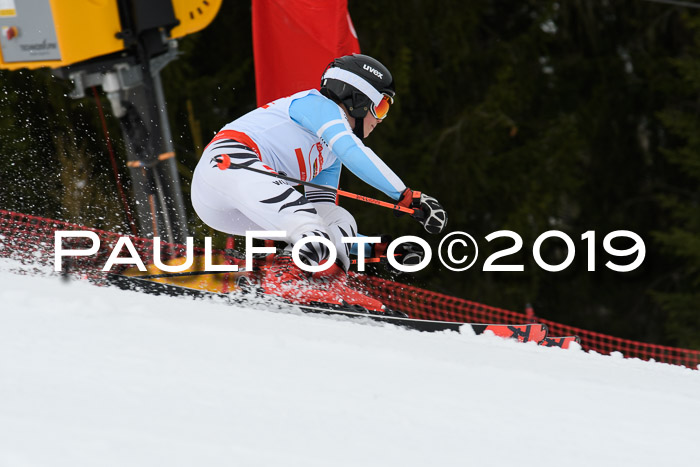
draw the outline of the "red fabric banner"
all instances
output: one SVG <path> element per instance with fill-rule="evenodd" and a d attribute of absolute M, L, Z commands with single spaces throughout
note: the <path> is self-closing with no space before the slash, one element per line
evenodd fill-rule
<path fill-rule="evenodd" d="M 347 9 L 347 0 L 252 0 L 252 23 L 257 102 L 260 106 L 278 98 L 287 96 L 304 89 L 319 88 L 321 75 L 327 65 L 336 57 L 360 52 L 359 43 Z"/>

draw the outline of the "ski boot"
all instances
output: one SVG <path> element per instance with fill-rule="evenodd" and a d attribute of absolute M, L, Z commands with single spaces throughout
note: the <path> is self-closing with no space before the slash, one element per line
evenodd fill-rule
<path fill-rule="evenodd" d="M 343 309 L 364 313 L 381 314 L 386 314 L 386 307 L 380 301 L 366 295 L 348 286 L 347 274 L 341 266 L 336 263 L 327 269 L 313 274 L 312 279 L 315 285 L 320 289 L 333 291 L 342 296 L 342 301 Z"/>
<path fill-rule="evenodd" d="M 290 256 L 276 256 L 271 266 L 267 267 L 262 276 L 261 287 L 264 293 L 280 297 L 294 304 L 309 305 L 316 303 L 321 303 L 338 306 L 342 304 L 342 296 L 332 290 L 317 288 L 311 278 L 311 274 L 304 271 L 295 264 Z"/>
<path fill-rule="evenodd" d="M 386 307 L 378 300 L 372 298 L 348 286 L 346 273 L 342 267 L 336 264 L 324 271 L 317 272 L 312 274 L 304 271 L 295 264 L 290 256 L 282 255 L 276 257 L 272 265 L 264 270 L 260 286 L 263 293 L 280 297 L 295 304 L 337 309 L 361 313 L 386 314 Z"/>

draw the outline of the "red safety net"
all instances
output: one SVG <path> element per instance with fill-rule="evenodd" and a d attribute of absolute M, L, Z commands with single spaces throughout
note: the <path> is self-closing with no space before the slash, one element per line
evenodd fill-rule
<path fill-rule="evenodd" d="M 110 232 L 61 221 L 2 210 L 0 210 L 0 257 L 10 257 L 26 264 L 47 265 L 54 266 L 56 231 L 90 231 L 96 234 L 100 242 L 99 249 L 94 255 L 71 257 L 68 267 L 73 273 L 79 273 L 91 278 L 99 279 L 101 269 L 106 263 L 120 237 L 128 237 L 145 264 L 153 261 L 153 240 Z M 162 261 L 186 255 L 186 246 L 161 242 L 161 257 Z M 93 244 L 89 238 L 71 237 L 63 242 L 63 249 L 88 249 Z M 109 271 L 117 272 L 125 267 L 117 264 Z M 194 248 L 194 254 L 199 255 L 203 254 L 203 248 Z"/>
<path fill-rule="evenodd" d="M 497 324 L 539 322 L 547 325 L 551 336 L 579 335 L 583 349 L 604 354 L 620 352 L 627 358 L 636 358 L 686 366 L 696 370 L 700 364 L 700 351 L 633 341 L 537 318 L 531 313 L 526 314 L 503 309 L 375 277 L 351 273 L 352 286 L 361 288 L 379 299 L 388 306 L 409 313 L 413 318 L 424 319 Z M 0 210 L 0 257 L 11 257 L 28 264 L 53 265 L 55 248 L 55 231 L 60 230 L 88 230 L 96 233 L 100 239 L 101 247 L 95 255 L 71 258 L 70 270 L 96 279 L 100 278 L 101 270 L 120 237 L 127 236 L 59 221 L 7 211 Z M 153 240 L 129 236 L 143 262 L 153 261 Z M 162 243 L 161 259 L 180 257 L 186 254 L 186 246 Z M 71 239 L 71 244 L 64 247 L 72 249 L 89 247 L 88 239 Z M 213 253 L 224 255 L 231 264 L 241 261 L 222 250 L 218 250 Z M 202 249 L 194 248 L 196 256 L 204 253 Z"/>
<path fill-rule="evenodd" d="M 540 319 L 531 314 L 520 313 L 491 306 L 374 277 L 354 275 L 353 279 L 364 285 L 367 289 L 375 291 L 374 295 L 388 306 L 408 312 L 415 318 L 424 319 L 500 324 L 537 322 L 548 325 L 550 336 L 565 336 L 578 335 L 581 339 L 581 345 L 584 350 L 593 351 L 604 354 L 619 352 L 628 358 L 636 358 L 686 366 L 696 370 L 700 364 L 700 351 L 659 345 L 624 339 L 567 325 L 544 319 Z"/>

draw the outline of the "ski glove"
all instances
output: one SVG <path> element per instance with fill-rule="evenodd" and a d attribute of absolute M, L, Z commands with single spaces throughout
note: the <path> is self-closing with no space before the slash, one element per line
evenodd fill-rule
<path fill-rule="evenodd" d="M 406 242 L 397 246 L 394 251 L 396 263 L 397 262 L 402 265 L 417 265 L 422 261 L 425 255 L 425 252 L 421 246 L 416 243 L 410 242 Z M 393 241 L 393 237 L 384 233 L 381 237 L 381 242 L 372 245 L 372 257 L 385 258 L 389 244 Z M 383 258 L 382 263 L 388 263 L 388 260 L 384 259 Z"/>
<path fill-rule="evenodd" d="M 402 194 L 400 199 L 397 204 L 401 206 L 419 209 L 411 216 L 422 224 L 427 232 L 433 234 L 441 233 L 447 225 L 448 218 L 445 211 L 436 199 L 420 192 L 407 188 Z"/>

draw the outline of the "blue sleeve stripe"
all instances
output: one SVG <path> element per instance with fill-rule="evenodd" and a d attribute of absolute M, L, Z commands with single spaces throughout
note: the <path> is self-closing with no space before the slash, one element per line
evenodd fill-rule
<path fill-rule="evenodd" d="M 348 169 L 357 176 L 374 187 L 382 191 L 394 200 L 398 200 L 406 187 L 397 175 L 368 147 L 356 143 L 357 136 L 352 135 L 349 140 L 344 139 L 336 145 L 339 146 L 334 152 L 340 157 L 340 153 L 344 156 L 341 160 Z"/>
<path fill-rule="evenodd" d="M 323 134 L 329 127 L 334 125 L 337 124 L 343 124 L 343 120 L 341 119 L 336 119 L 329 121 L 319 128 L 319 129 L 316 134 L 320 138 L 321 138 Z"/>
<path fill-rule="evenodd" d="M 338 133 L 334 136 L 331 139 L 328 143 L 328 145 L 332 152 L 335 143 L 338 139 L 344 136 L 349 136 L 352 134 L 346 130 Z"/>

